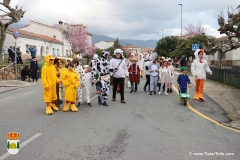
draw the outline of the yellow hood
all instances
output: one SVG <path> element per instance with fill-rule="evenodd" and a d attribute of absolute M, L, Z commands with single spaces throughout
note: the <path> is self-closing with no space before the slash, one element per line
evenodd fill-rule
<path fill-rule="evenodd" d="M 55 58 L 50 55 L 46 54 L 45 59 L 45 65 L 50 65 L 49 60 L 52 59 L 54 60 Z"/>

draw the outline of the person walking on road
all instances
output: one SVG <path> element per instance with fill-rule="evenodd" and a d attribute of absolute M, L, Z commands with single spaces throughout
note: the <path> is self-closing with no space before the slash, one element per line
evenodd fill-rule
<path fill-rule="evenodd" d="M 110 68 L 108 59 L 109 53 L 108 51 L 103 51 L 101 57 L 98 57 L 97 62 L 97 66 L 96 68 L 98 72 L 95 72 L 95 68 L 93 68 L 91 78 L 94 79 L 95 82 L 97 80 L 93 78 L 97 76 L 94 74 L 98 73 L 99 75 L 99 81 L 101 82 L 101 86 L 100 93 L 98 96 L 98 101 L 99 105 L 101 105 L 108 106 L 107 102 L 110 88 L 110 78 L 109 74 L 110 72 L 109 70 Z"/>
<path fill-rule="evenodd" d="M 157 62 L 158 57 L 156 53 L 155 54 L 154 56 L 153 54 L 153 61 L 150 65 L 149 67 L 150 73 L 150 95 L 152 95 L 152 91 L 155 95 L 156 94 L 158 79 L 159 73 L 159 69 L 160 67 L 158 63 Z"/>
<path fill-rule="evenodd" d="M 78 108 L 75 105 L 76 100 L 77 90 L 79 83 L 79 78 L 77 72 L 73 69 L 74 67 L 74 65 L 71 61 L 68 65 L 68 71 L 65 71 L 62 76 L 62 83 L 65 87 L 65 100 L 66 100 L 65 104 L 63 108 L 64 113 L 65 112 L 69 111 L 69 105 L 70 103 L 71 107 L 72 112 L 78 112 Z"/>
<path fill-rule="evenodd" d="M 125 60 L 123 57 L 123 53 L 121 49 L 117 49 L 114 51 L 114 55 L 116 55 L 116 58 L 111 59 L 110 64 L 110 72 L 114 74 L 112 74 L 113 80 L 113 92 L 112 101 L 116 101 L 116 93 L 118 85 L 119 85 L 120 89 L 121 103 L 126 103 L 124 96 L 125 77 L 129 78 L 128 77 L 128 72 L 126 67 Z"/>
<path fill-rule="evenodd" d="M 150 91 L 150 72 L 149 67 L 151 63 L 150 58 L 150 54 L 147 54 L 145 58 L 146 59 L 144 65 L 145 72 L 144 70 L 144 72 L 146 77 L 146 81 L 143 89 L 144 91 L 145 93 L 146 91 L 147 85 L 148 87 L 148 91 Z"/>
<path fill-rule="evenodd" d="M 182 57 L 180 61 L 181 68 L 182 67 L 184 66 L 187 67 L 187 61 L 185 55 L 182 55 Z"/>
<path fill-rule="evenodd" d="M 43 87 L 43 95 L 44 101 L 46 104 L 46 114 L 49 115 L 53 114 L 53 112 L 52 108 L 56 111 L 60 110 L 59 109 L 55 104 L 55 100 L 57 100 L 56 87 L 56 83 L 60 82 L 59 81 L 56 75 L 57 75 L 56 70 L 53 64 L 54 64 L 54 57 L 51 57 L 53 56 L 47 54 L 45 57 L 45 64 L 42 69 L 41 74 L 42 83 Z"/>
<path fill-rule="evenodd" d="M 140 76 L 140 68 L 136 62 L 137 62 L 137 57 L 133 57 L 131 60 L 132 63 L 128 69 L 130 82 L 131 82 L 131 89 L 130 93 L 134 92 L 132 91 L 136 92 L 137 90 L 137 88 Z"/>
<path fill-rule="evenodd" d="M 138 56 L 138 59 L 137 63 L 140 69 L 140 75 L 142 79 L 143 74 L 144 62 L 143 55 L 141 52 Z"/>
<path fill-rule="evenodd" d="M 12 46 L 11 45 L 8 49 L 8 53 L 10 58 L 12 59 L 12 63 L 16 62 L 15 61 L 15 51 L 14 51 Z"/>
<path fill-rule="evenodd" d="M 195 59 L 191 65 L 191 71 L 193 76 L 194 76 L 196 84 L 196 89 L 194 99 L 198 100 L 202 102 L 204 101 L 203 94 L 203 90 L 204 82 L 206 78 L 206 71 L 208 74 L 212 74 L 212 72 L 209 67 L 207 60 L 205 59 L 206 55 L 202 49 L 197 49 L 194 54 L 196 59 Z"/>
<path fill-rule="evenodd" d="M 161 84 L 161 88 L 159 92 L 158 91 L 159 96 L 161 94 L 163 90 L 163 86 L 165 85 L 165 95 L 168 95 L 167 90 L 167 86 L 169 85 L 171 77 L 171 72 L 168 66 L 168 59 L 165 59 L 163 62 L 163 63 L 160 69 L 159 70 L 159 81 Z"/>

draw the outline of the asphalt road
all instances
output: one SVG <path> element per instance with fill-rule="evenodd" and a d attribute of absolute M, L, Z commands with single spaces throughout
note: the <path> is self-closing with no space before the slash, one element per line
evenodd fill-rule
<path fill-rule="evenodd" d="M 111 101 L 111 93 L 109 97 L 109 107 L 98 105 L 96 95 L 92 100 L 92 108 L 84 106 L 76 113 L 59 111 L 50 116 L 45 115 L 45 106 L 42 96 L 42 86 L 38 85 L 7 92 L 0 94 L 0 160 L 63 160 L 108 160 L 112 159 L 127 160 L 189 160 L 195 159 L 228 160 L 239 160 L 240 154 L 240 133 L 219 126 L 203 118 L 190 110 L 181 103 L 178 102 L 178 97 L 176 92 L 166 95 L 150 95 L 142 89 L 146 79 L 142 77 L 138 92 L 134 93 L 129 93 L 129 89 L 125 89 L 125 94 L 126 104 L 121 104 L 119 94 L 116 102 Z M 189 101 L 193 107 L 206 115 L 219 122 L 224 122 L 228 121 L 224 111 L 214 102 L 205 95 L 206 100 L 202 103 L 192 100 Z M 21 148 L 18 154 L 14 155 L 7 154 L 7 132 L 15 131 L 20 133 Z M 193 94 L 193 87 L 190 93 Z"/>

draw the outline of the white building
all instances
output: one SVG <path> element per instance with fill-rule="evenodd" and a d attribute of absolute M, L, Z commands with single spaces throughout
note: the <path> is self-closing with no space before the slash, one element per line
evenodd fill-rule
<path fill-rule="evenodd" d="M 104 50 L 109 48 L 113 46 L 114 42 L 111 42 L 101 41 L 99 42 L 94 44 L 95 47 L 99 49 Z"/>
<path fill-rule="evenodd" d="M 73 55 L 70 43 L 66 40 L 62 34 L 62 30 L 63 28 L 62 26 L 63 22 L 59 21 L 59 26 L 57 27 L 50 26 L 33 21 L 29 21 L 29 24 L 20 28 L 18 28 L 19 36 L 17 40 L 17 46 L 20 46 L 20 49 L 22 53 L 22 59 L 26 59 L 31 58 L 29 48 L 31 45 L 36 47 L 37 48 L 37 52 L 36 56 L 38 60 L 43 59 L 43 58 L 46 54 L 47 53 L 56 57 L 68 57 Z M 12 34 L 13 30 L 14 29 L 8 28 L 5 41 L 4 44 L 4 49 L 5 49 L 10 46 L 14 46 L 15 44 L 15 40 Z M 92 44 L 92 35 L 88 33 L 88 43 Z M 86 27 L 81 24 L 76 24 L 73 26 L 79 26 Z"/>
<path fill-rule="evenodd" d="M 226 53 L 223 57 L 223 58 L 222 62 L 223 66 L 240 66 L 240 48 L 237 48 L 239 49 L 229 51 L 227 52 Z M 219 57 L 219 55 L 217 51 L 214 55 L 209 55 L 208 54 L 207 59 L 209 63 L 209 64 L 214 65 L 218 65 Z"/>

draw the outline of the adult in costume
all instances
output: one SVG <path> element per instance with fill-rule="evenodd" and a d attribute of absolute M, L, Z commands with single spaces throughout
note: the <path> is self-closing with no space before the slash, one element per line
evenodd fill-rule
<path fill-rule="evenodd" d="M 206 72 L 210 74 L 212 74 L 212 72 L 209 67 L 207 60 L 205 59 L 206 55 L 202 49 L 197 49 L 194 54 L 196 59 L 195 59 L 191 65 L 191 71 L 193 76 L 194 76 L 196 84 L 196 90 L 195 94 L 194 99 L 201 101 L 203 101 L 203 90 L 204 82 L 206 78 Z"/>
<path fill-rule="evenodd" d="M 47 54 L 45 57 L 45 65 L 42 67 L 41 76 L 43 88 L 43 95 L 44 101 L 46 104 L 46 114 L 49 115 L 53 114 L 53 112 L 52 108 L 56 111 L 60 110 L 59 109 L 54 103 L 55 100 L 57 100 L 56 87 L 56 85 L 59 81 L 56 75 L 56 69 L 53 64 L 54 64 L 54 57 L 51 57 L 53 56 Z"/>
<path fill-rule="evenodd" d="M 110 68 L 108 59 L 109 53 L 108 51 L 103 51 L 101 57 L 98 57 L 97 61 L 97 65 L 96 70 L 94 67 L 92 71 L 92 76 L 90 77 L 96 81 L 95 77 L 97 76 L 94 74 L 98 73 L 99 75 L 99 81 L 101 82 L 101 86 L 100 93 L 98 96 L 98 103 L 101 105 L 108 106 L 107 102 L 109 93 L 110 85 L 110 81 L 109 70 Z M 97 68 L 97 73 L 96 71 Z"/>
<path fill-rule="evenodd" d="M 116 99 L 116 91 L 119 84 L 120 89 L 121 101 L 121 103 L 126 103 L 124 97 L 124 89 L 125 77 L 128 77 L 128 72 L 126 67 L 125 60 L 123 57 L 123 53 L 121 49 L 116 49 L 114 52 L 114 53 L 116 56 L 116 58 L 111 59 L 110 64 L 110 72 L 112 72 L 113 80 L 113 95 L 112 100 L 115 101 Z"/>

